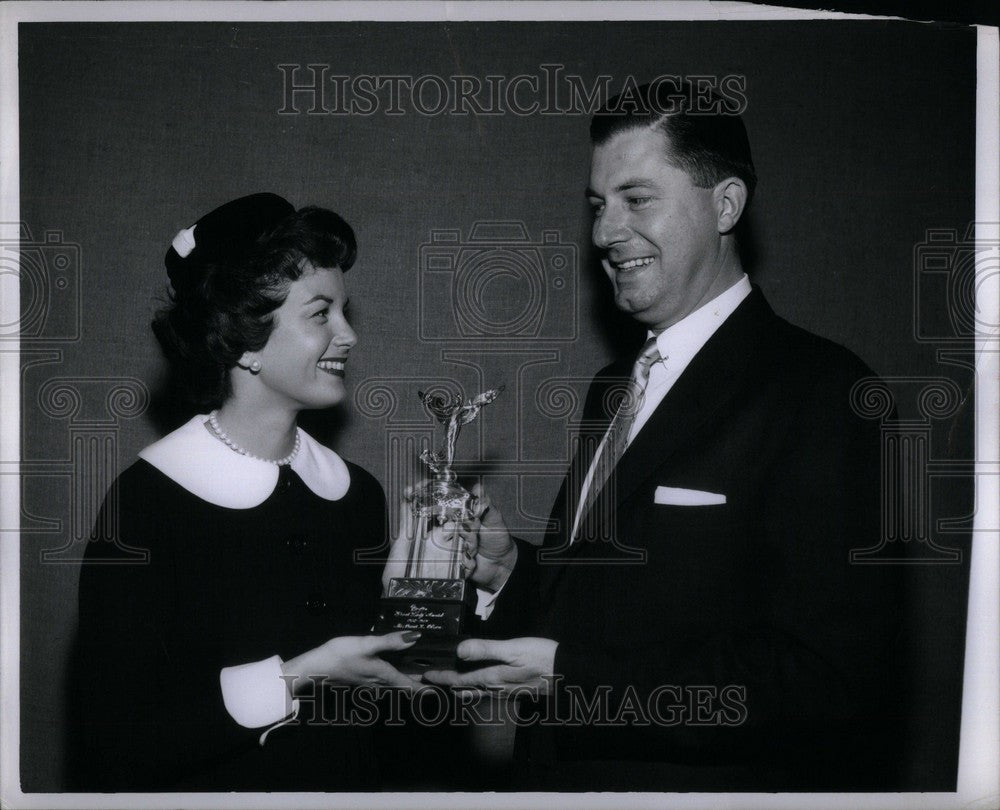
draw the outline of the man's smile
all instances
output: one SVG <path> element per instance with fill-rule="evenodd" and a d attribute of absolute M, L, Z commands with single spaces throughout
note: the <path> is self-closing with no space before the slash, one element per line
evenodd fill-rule
<path fill-rule="evenodd" d="M 644 256 L 618 261 L 608 258 L 609 264 L 617 271 L 627 271 L 650 265 L 656 260 L 651 256 Z"/>

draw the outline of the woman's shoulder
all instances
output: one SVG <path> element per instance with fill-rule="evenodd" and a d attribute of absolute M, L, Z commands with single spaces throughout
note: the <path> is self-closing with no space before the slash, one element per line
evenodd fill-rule
<path fill-rule="evenodd" d="M 365 468 L 354 462 L 345 459 L 345 463 L 350 471 L 352 483 L 352 487 L 360 494 L 373 496 L 377 496 L 384 499 L 384 490 L 379 480 Z"/>
<path fill-rule="evenodd" d="M 231 509 L 249 509 L 264 503 L 276 489 L 279 478 L 278 468 L 275 464 L 236 453 L 213 436 L 205 427 L 207 417 L 199 415 L 166 436 L 139 452 L 139 460 L 124 474 L 134 486 L 187 493 L 204 502 Z M 382 496 L 382 489 L 375 477 L 358 464 L 347 460 L 300 429 L 300 448 L 290 466 L 309 490 L 323 500 L 335 502 L 360 496 Z"/>
<path fill-rule="evenodd" d="M 278 469 L 274 464 L 236 453 L 212 435 L 205 426 L 207 415 L 197 415 L 182 426 L 140 451 L 139 458 L 161 474 L 198 499 L 217 506 L 234 509 L 250 509 L 263 503 L 274 490 L 278 479 Z"/>
<path fill-rule="evenodd" d="M 161 503 L 169 500 L 183 493 L 170 478 L 140 456 L 114 479 L 111 488 L 121 504 L 132 504 L 138 501 L 151 504 Z"/>
<path fill-rule="evenodd" d="M 313 492 L 327 500 L 336 501 L 361 494 L 382 493 L 382 487 L 376 478 L 362 466 L 342 457 L 330 448 L 311 437 L 307 432 L 301 430 L 302 440 L 299 454 L 292 464 L 292 468 Z"/>

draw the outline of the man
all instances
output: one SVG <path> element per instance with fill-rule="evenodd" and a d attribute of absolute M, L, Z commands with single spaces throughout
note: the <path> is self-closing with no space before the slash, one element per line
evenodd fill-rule
<path fill-rule="evenodd" d="M 737 114 L 698 114 L 678 99 L 677 87 L 642 87 L 639 100 L 614 100 L 591 122 L 593 153 L 588 194 L 594 210 L 593 236 L 618 307 L 649 330 L 644 350 L 599 372 L 588 393 L 583 424 L 599 426 L 593 442 L 584 442 L 558 497 L 543 551 L 511 540 L 495 507 L 484 513 L 475 582 L 499 594 L 480 634 L 502 640 L 472 639 L 460 645 L 459 657 L 485 663 L 473 672 L 428 672 L 426 679 L 445 685 L 538 692 L 538 713 L 518 731 L 520 789 L 605 790 L 871 790 L 890 783 L 895 744 L 889 699 L 899 601 L 894 570 L 850 564 L 850 549 L 873 546 L 879 529 L 879 438 L 877 428 L 851 411 L 851 386 L 873 373 L 849 351 L 779 319 L 744 273 L 736 236 L 757 182 L 745 129 Z M 623 380 L 636 401 L 608 410 L 614 383 Z"/>

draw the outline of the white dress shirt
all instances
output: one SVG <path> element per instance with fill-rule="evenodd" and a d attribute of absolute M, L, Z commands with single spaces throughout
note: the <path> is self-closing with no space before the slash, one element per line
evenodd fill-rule
<path fill-rule="evenodd" d="M 626 446 L 632 442 L 692 360 L 724 322 L 750 293 L 752 288 L 747 275 L 743 274 L 740 280 L 716 297 L 668 328 L 657 334 L 650 330 L 648 337 L 656 337 L 660 359 L 650 366 L 649 376 L 641 404 L 630 430 Z M 571 543 L 575 538 L 583 516 L 581 512 L 596 471 L 597 464 L 608 438 L 609 433 L 605 433 L 584 480 L 578 502 L 571 535 Z"/>

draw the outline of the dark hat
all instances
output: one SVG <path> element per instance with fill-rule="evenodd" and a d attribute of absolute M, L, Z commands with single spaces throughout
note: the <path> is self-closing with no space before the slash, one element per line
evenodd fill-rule
<path fill-rule="evenodd" d="M 202 216 L 194 225 L 178 232 L 166 254 L 164 261 L 171 281 L 175 288 L 193 273 L 199 273 L 208 264 L 236 264 L 249 255 L 261 236 L 273 230 L 287 217 L 296 211 L 287 200 L 271 193 L 258 193 L 231 201 Z"/>

